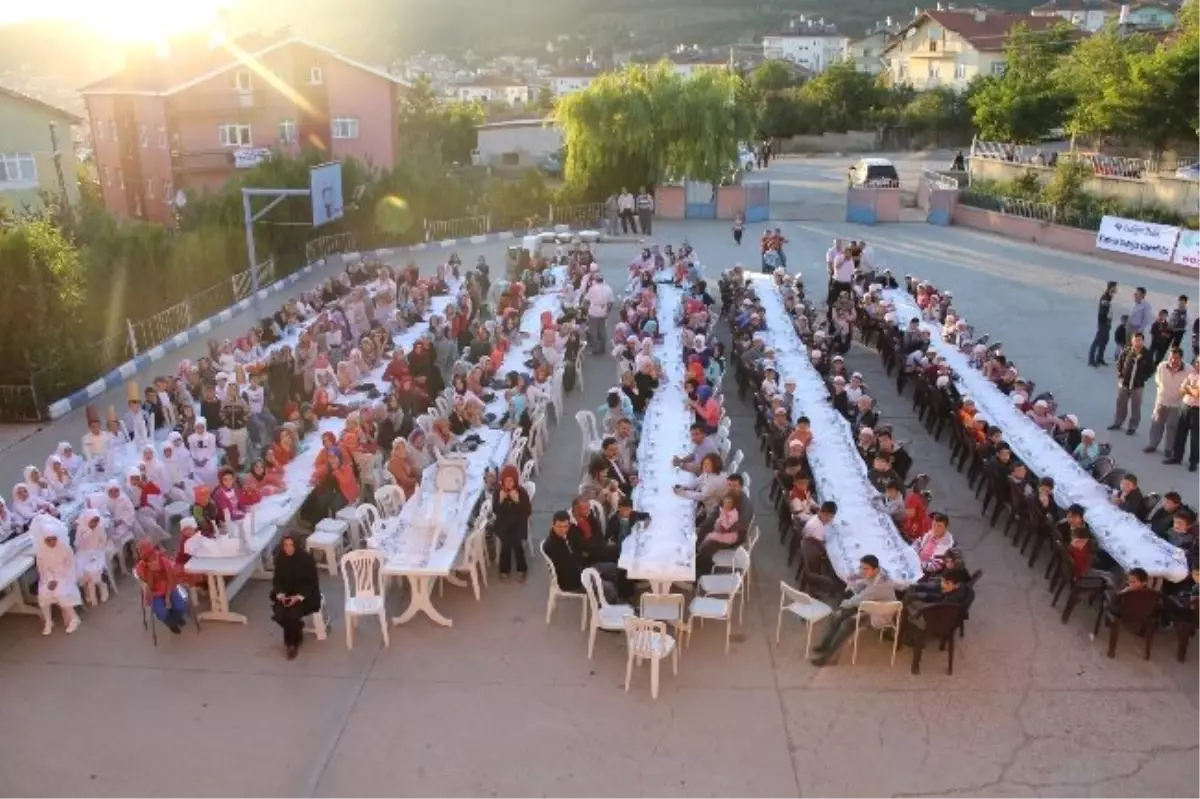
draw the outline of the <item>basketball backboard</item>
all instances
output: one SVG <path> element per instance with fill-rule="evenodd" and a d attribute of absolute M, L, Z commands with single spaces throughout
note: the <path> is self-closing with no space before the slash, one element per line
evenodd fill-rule
<path fill-rule="evenodd" d="M 310 189 L 312 206 L 313 226 L 315 228 L 340 219 L 344 213 L 344 206 L 342 190 L 342 177 L 341 162 L 329 162 L 312 167 L 310 171 Z"/>

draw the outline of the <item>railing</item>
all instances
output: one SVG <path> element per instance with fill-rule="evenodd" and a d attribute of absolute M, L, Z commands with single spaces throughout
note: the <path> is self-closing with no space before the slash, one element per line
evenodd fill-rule
<path fill-rule="evenodd" d="M 1155 160 L 1103 154 L 1062 151 L 1043 146 L 976 140 L 972 143 L 971 158 L 1004 161 L 1010 163 L 1052 167 L 1060 160 L 1088 162 L 1096 176 L 1141 179 L 1148 174 L 1173 174 L 1176 170 L 1196 164 L 1198 159 L 1194 157 L 1179 157 L 1172 159 Z"/>
<path fill-rule="evenodd" d="M 932 170 L 923 170 L 922 175 L 922 179 L 929 183 L 932 188 L 948 190 L 956 190 L 964 187 L 967 181 L 954 176 L 945 175 L 939 172 Z"/>
<path fill-rule="evenodd" d="M 39 403 L 37 393 L 33 385 L 0 385 L 0 421 L 11 422 L 33 422 L 40 421 L 43 417 L 43 412 Z"/>
<path fill-rule="evenodd" d="M 1084 153 L 1062 153 L 1061 160 L 1083 163 L 1089 165 L 1095 175 L 1105 177 L 1115 177 L 1135 179 L 1142 179 L 1147 172 L 1154 171 L 1151 162 L 1145 159 Z"/>
<path fill-rule="evenodd" d="M 967 190 L 959 193 L 958 202 L 967 206 L 1046 223 L 1088 230 L 1098 230 L 1102 216 L 1098 214 L 1086 213 L 1060 208 L 1051 204 L 1018 198 L 979 193 Z"/>
<path fill-rule="evenodd" d="M 449 220 L 433 221 L 426 220 L 424 227 L 425 231 L 425 241 L 428 242 L 468 238 L 489 233 L 491 228 L 491 220 L 490 215 L 476 216 Z"/>
<path fill-rule="evenodd" d="M 549 222 L 553 225 L 567 225 L 573 228 L 582 229 L 604 229 L 606 225 L 606 213 L 604 203 L 586 203 L 566 206 L 550 206 L 549 211 Z"/>
<path fill-rule="evenodd" d="M 330 254 L 347 252 L 355 250 L 355 238 L 353 233 L 345 232 L 321 236 L 306 243 L 306 263 L 314 263 L 325 258 Z"/>

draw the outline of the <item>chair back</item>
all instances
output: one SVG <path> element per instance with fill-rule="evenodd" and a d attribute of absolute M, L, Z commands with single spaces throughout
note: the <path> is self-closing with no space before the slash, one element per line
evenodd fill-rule
<path fill-rule="evenodd" d="M 1137 590 L 1123 592 L 1116 595 L 1116 601 L 1121 621 L 1130 627 L 1136 629 L 1140 629 L 1155 619 L 1161 602 L 1161 594 L 1156 590 L 1146 588 Z"/>
<path fill-rule="evenodd" d="M 365 503 L 358 506 L 355 511 L 355 516 L 360 528 L 366 536 L 373 535 L 376 527 L 380 520 L 380 515 L 378 509 L 373 505 L 369 503 Z"/>
<path fill-rule="evenodd" d="M 639 617 L 630 615 L 625 618 L 625 627 L 627 642 L 631 653 L 636 657 L 653 658 L 659 649 L 655 647 L 655 642 L 663 640 L 667 634 L 666 626 L 664 622 Z"/>
<path fill-rule="evenodd" d="M 420 414 L 415 421 L 416 425 L 424 431 L 426 435 L 430 435 L 432 432 L 433 418 L 428 414 Z"/>
<path fill-rule="evenodd" d="M 550 583 L 553 590 L 561 590 L 555 567 L 552 560 L 547 554 L 545 549 L 546 539 L 543 539 L 539 547 L 548 571 Z"/>
<path fill-rule="evenodd" d="M 1101 455 L 1094 460 L 1091 469 L 1092 476 L 1098 481 L 1103 480 L 1108 474 L 1112 472 L 1115 466 L 1114 460 L 1111 456 L 1105 455 Z"/>
<path fill-rule="evenodd" d="M 348 553 L 342 557 L 340 565 L 343 579 L 345 596 L 349 598 L 381 596 L 382 592 L 377 583 L 377 574 L 382 565 L 382 558 L 376 550 L 357 550 Z"/>
<path fill-rule="evenodd" d="M 677 620 L 681 622 L 684 620 L 684 595 L 676 593 L 661 594 L 648 592 L 641 595 L 640 600 L 640 613 L 643 618 L 647 617 L 648 610 L 653 607 L 668 608 L 676 615 L 669 617 L 672 621 Z"/>
<path fill-rule="evenodd" d="M 744 452 L 739 448 L 734 454 L 731 461 L 727 464 L 727 472 L 732 473 L 737 472 L 741 465 L 744 458 Z"/>
<path fill-rule="evenodd" d="M 523 487 L 528 495 L 531 506 L 536 494 L 537 486 L 535 482 L 527 480 L 523 482 Z"/>
<path fill-rule="evenodd" d="M 532 458 L 521 467 L 521 475 L 520 475 L 522 484 L 527 483 L 537 465 L 537 461 Z"/>
<path fill-rule="evenodd" d="M 749 552 L 745 546 L 739 546 L 734 550 L 732 564 L 732 570 L 736 573 L 742 574 L 749 570 L 750 566 L 750 556 Z"/>
<path fill-rule="evenodd" d="M 811 605 L 816 604 L 817 600 L 807 593 L 791 586 L 785 581 L 780 581 L 780 587 L 781 591 L 780 600 L 780 609 L 790 604 Z"/>
<path fill-rule="evenodd" d="M 581 574 L 581 581 L 591 607 L 593 619 L 599 618 L 598 614 L 601 607 L 606 607 L 608 603 L 604 594 L 602 580 L 597 570 L 589 567 L 583 570 Z"/>
<path fill-rule="evenodd" d="M 899 617 L 903 608 L 903 604 L 900 600 L 892 601 L 865 600 L 858 605 L 856 616 L 861 617 L 865 615 L 873 619 L 886 616 L 889 620 L 888 624 L 893 627 L 897 625 Z M 856 626 L 859 621 L 856 617 Z"/>
<path fill-rule="evenodd" d="M 582 433 L 585 448 L 589 447 L 600 440 L 600 436 L 598 424 L 594 413 L 589 410 L 579 410 L 575 416 Z"/>
<path fill-rule="evenodd" d="M 1127 472 L 1124 468 L 1112 468 L 1099 482 L 1103 485 L 1114 490 L 1119 489 L 1121 480 Z"/>
<path fill-rule="evenodd" d="M 752 554 L 760 537 L 760 530 L 757 524 L 753 524 L 749 529 L 746 547 L 747 555 L 747 562 Z"/>
<path fill-rule="evenodd" d="M 597 500 L 589 500 L 589 510 L 597 515 L 601 525 L 601 534 L 603 534 L 603 530 L 607 524 L 607 516 L 603 504 Z"/>
<path fill-rule="evenodd" d="M 399 486 L 390 485 L 379 488 L 374 494 L 375 503 L 380 514 L 385 518 L 391 518 L 399 514 L 406 499 L 404 491 Z"/>
<path fill-rule="evenodd" d="M 938 603 L 925 607 L 921 613 L 921 617 L 924 622 L 926 636 L 936 639 L 948 637 L 954 633 L 963 614 L 963 606 L 951 603 Z"/>
<path fill-rule="evenodd" d="M 477 523 L 466 539 L 463 549 L 463 558 L 462 567 L 466 570 L 472 570 L 484 557 L 484 543 L 486 531 L 486 519 L 483 519 L 483 523 Z"/>

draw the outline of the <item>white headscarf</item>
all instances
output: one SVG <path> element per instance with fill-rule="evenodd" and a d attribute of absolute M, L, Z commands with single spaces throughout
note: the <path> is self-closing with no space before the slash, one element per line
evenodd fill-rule
<path fill-rule="evenodd" d="M 162 460 L 158 458 L 155 448 L 152 444 L 143 445 L 140 467 L 145 469 L 146 478 L 164 491 L 170 486 L 172 482 L 166 466 Z M 145 458 L 148 453 L 151 457 L 149 459 Z"/>
<path fill-rule="evenodd" d="M 64 441 L 58 443 L 55 453 L 60 459 L 63 465 L 73 477 L 83 465 L 83 458 L 77 453 L 69 442 Z M 70 451 L 70 455 L 66 454 Z"/>
<path fill-rule="evenodd" d="M 47 459 L 43 474 L 51 492 L 56 499 L 62 499 L 69 495 L 71 488 L 71 476 L 58 454 L 52 454 Z M 61 478 L 57 473 L 56 467 L 63 469 L 64 473 Z"/>
<path fill-rule="evenodd" d="M 108 513 L 114 521 L 124 523 L 132 526 L 136 521 L 136 512 L 132 501 L 126 492 L 116 480 L 111 480 L 106 483 L 105 490 L 105 495 Z M 115 489 L 118 495 L 114 498 L 111 493 Z"/>
<path fill-rule="evenodd" d="M 39 514 L 31 522 L 29 532 L 34 541 L 38 569 L 41 574 L 52 573 L 59 576 L 67 569 L 74 570 L 74 556 L 67 527 L 59 520 L 46 514 Z M 49 538 L 57 539 L 56 545 L 52 547 L 46 543 Z"/>
<path fill-rule="evenodd" d="M 35 496 L 29 485 L 23 482 L 19 482 L 13 486 L 13 499 L 10 510 L 16 521 L 23 525 L 32 521 L 34 517 L 38 515 L 43 505 Z M 23 501 L 18 496 L 21 489 L 25 489 L 27 498 Z"/>
<path fill-rule="evenodd" d="M 78 552 L 101 550 L 107 549 L 108 538 L 103 516 L 96 509 L 88 508 L 81 513 L 76 522 L 75 533 L 75 545 Z M 93 519 L 101 522 L 94 528 L 90 527 Z"/>

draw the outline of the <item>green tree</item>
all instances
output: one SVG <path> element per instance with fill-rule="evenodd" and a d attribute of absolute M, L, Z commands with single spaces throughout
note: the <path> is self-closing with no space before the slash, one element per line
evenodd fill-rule
<path fill-rule="evenodd" d="M 819 75 L 805 83 L 799 90 L 798 97 L 821 109 L 822 131 L 843 131 L 861 129 L 866 126 L 873 111 L 881 107 L 888 94 L 877 77 L 858 71 L 852 62 L 842 61 L 833 64 Z"/>
<path fill-rule="evenodd" d="M 789 62 L 778 59 L 768 59 L 753 70 L 749 75 L 750 86 L 757 92 L 764 95 L 768 93 L 779 92 L 798 84 L 794 69 Z"/>
<path fill-rule="evenodd" d="M 437 98 L 427 77 L 421 75 L 403 96 L 398 108 L 398 122 L 402 146 L 436 154 L 443 163 L 470 163 L 470 153 L 477 145 L 477 127 L 486 120 L 482 104 L 456 101 L 445 102 Z"/>
<path fill-rule="evenodd" d="M 603 74 L 586 88 L 560 99 L 556 116 L 563 129 L 567 154 L 565 173 L 567 181 L 582 187 L 593 196 L 601 196 L 625 186 L 631 188 L 649 183 L 685 179 L 718 183 L 728 176 L 736 163 L 738 144 L 751 138 L 756 126 L 753 98 L 743 78 L 725 70 L 704 70 L 689 78 L 682 78 L 666 63 L 650 68 L 630 66 L 620 72 Z"/>
<path fill-rule="evenodd" d="M 901 114 L 901 121 L 916 131 L 935 131 L 947 133 L 957 133 L 969 130 L 971 123 L 970 109 L 964 100 L 964 95 L 948 88 L 936 88 L 921 93 L 903 107 Z"/>
<path fill-rule="evenodd" d="M 1069 104 L 1065 114 L 1065 129 L 1074 136 L 1086 137 L 1103 135 L 1118 136 L 1128 133 L 1136 126 L 1136 120 L 1130 117 L 1131 106 L 1128 96 L 1130 73 L 1135 60 L 1154 49 L 1154 40 L 1142 35 L 1121 36 L 1114 23 L 1078 44 L 1057 66 L 1055 76 Z"/>
<path fill-rule="evenodd" d="M 1136 121 L 1133 130 L 1134 138 L 1148 145 L 1157 157 L 1175 138 L 1195 141 L 1200 125 L 1197 112 L 1200 107 L 1200 31 L 1197 24 L 1197 2 L 1190 2 L 1181 10 L 1178 29 L 1173 39 L 1159 46 L 1151 52 L 1139 55 L 1133 59 L 1128 88 L 1129 105 L 1128 116 Z"/>
<path fill-rule="evenodd" d="M 536 96 L 535 105 L 536 110 L 543 114 L 549 114 L 553 112 L 556 104 L 556 100 L 553 92 L 547 85 L 539 88 Z"/>
<path fill-rule="evenodd" d="M 1074 35 L 1069 25 L 1059 25 L 1047 31 L 1032 32 L 1022 24 L 1012 30 L 1005 43 L 1005 73 L 1000 77 L 986 77 L 970 100 L 975 124 L 981 138 L 1017 142 L 1032 142 L 1062 124 L 1069 100 L 1055 74 L 1060 58 L 1070 50 Z"/>

